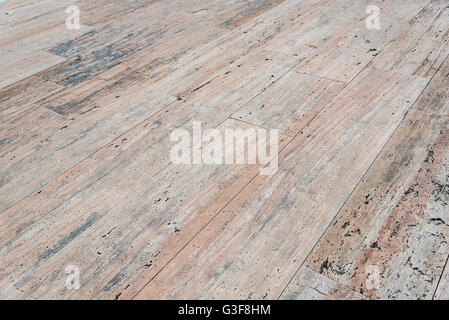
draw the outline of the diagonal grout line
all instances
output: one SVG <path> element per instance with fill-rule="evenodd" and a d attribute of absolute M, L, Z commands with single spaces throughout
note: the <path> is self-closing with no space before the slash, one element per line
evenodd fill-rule
<path fill-rule="evenodd" d="M 299 73 L 305 75 L 316 78 L 332 81 L 346 84 L 349 83 L 341 80 L 333 79 L 325 77 L 312 74 L 300 71 L 301 70 L 293 70 L 293 72 Z M 371 58 L 371 60 L 370 63 L 372 60 Z M 369 65 L 369 62 L 368 63 Z"/>
<path fill-rule="evenodd" d="M 237 119 L 231 116 L 228 119 L 243 123 L 247 124 L 251 126 L 252 126 L 266 130 L 271 130 L 270 128 L 262 127 L 264 126 L 257 125 L 241 119 Z M 284 135 L 283 133 L 283 135 L 288 137 L 292 137 L 293 136 Z"/>
<path fill-rule="evenodd" d="M 6 116 L 6 118 L 9 118 L 16 114 L 20 112 L 22 112 L 28 108 L 32 107 L 34 103 L 28 103 L 28 106 L 27 104 L 23 105 L 20 106 L 20 109 L 14 111 Z M 22 81 L 26 80 L 30 78 L 35 77 L 41 79 L 42 81 L 54 84 L 56 86 L 60 86 L 55 82 L 45 79 L 44 79 L 36 74 L 32 75 L 21 80 Z M 38 108 L 48 110 L 56 114 L 60 117 L 64 119 L 67 117 L 59 113 L 44 106 L 39 105 Z M 55 91 L 55 92 L 48 96 L 49 97 L 64 90 L 65 88 L 61 86 L 62 87 Z M 43 98 L 36 101 L 36 103 L 37 103 L 42 100 L 47 98 Z M 0 122 L 0 124 L 7 123 L 5 122 Z M 0 91 L 4 89 L 6 88 L 1 88 Z M 5 120 L 4 118 L 0 120 L 1 121 Z"/>
<path fill-rule="evenodd" d="M 389 142 L 396 132 L 406 117 L 406 116 L 414 107 L 416 103 L 420 98 L 423 94 L 437 73 L 448 58 L 449 54 L 448 54 L 441 64 L 436 70 L 421 92 L 420 94 L 406 112 L 404 117 L 399 123 L 391 135 L 373 161 L 365 172 L 360 179 L 350 194 L 344 202 L 322 234 L 318 240 L 312 248 L 309 253 L 303 261 L 300 266 L 296 272 L 287 284 L 277 299 L 281 299 L 280 298 L 292 281 L 309 257 L 328 230 L 329 228 L 338 216 L 341 211 L 346 203 L 351 197 L 356 190 L 360 183 L 369 171 L 380 155 L 383 151 L 385 147 Z M 361 72 L 367 68 L 366 66 Z M 425 9 L 424 7 L 420 12 Z"/>
<path fill-rule="evenodd" d="M 439 288 L 440 283 L 445 271 L 446 267 L 448 264 L 449 258 L 449 254 L 448 257 L 446 260 L 445 264 L 443 268 L 440 276 L 436 286 L 435 289 L 435 290 L 432 296 L 432 300 L 435 300 L 435 296 Z"/>
<path fill-rule="evenodd" d="M 436 285 L 435 290 L 432 297 L 432 300 L 434 300 L 436 294 L 439 287 L 439 285 L 444 274 L 446 267 L 448 264 L 449 258 L 449 254 L 445 264 L 443 268 L 440 276 L 438 280 L 437 287 Z M 432 80 L 435 75 L 436 75 L 446 61 L 446 60 L 449 61 L 449 53 L 444 60 L 442 64 L 437 69 L 433 77 L 432 76 Z M 447 114 L 446 117 L 448 116 Z"/>

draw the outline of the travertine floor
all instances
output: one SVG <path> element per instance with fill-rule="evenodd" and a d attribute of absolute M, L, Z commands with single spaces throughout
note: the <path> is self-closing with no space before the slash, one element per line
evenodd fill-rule
<path fill-rule="evenodd" d="M 336 299 L 449 299 L 449 23 L 449 0 L 118 0 L 5 0 L 0 5 L 0 299 Z M 278 168 L 274 175 L 260 175 L 261 165 L 181 165 L 170 162 L 171 134 L 177 127 L 191 130 L 193 121 L 200 121 L 205 129 L 279 129 Z M 80 29 L 66 28 L 66 8 L 72 5 L 80 7 Z M 379 8 L 379 20 L 373 19 L 373 8 Z M 75 279 L 79 270 L 80 288 L 74 288 Z"/>

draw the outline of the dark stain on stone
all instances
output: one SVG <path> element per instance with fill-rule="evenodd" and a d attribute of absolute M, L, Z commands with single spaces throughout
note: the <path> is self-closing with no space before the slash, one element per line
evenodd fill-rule
<path fill-rule="evenodd" d="M 326 259 L 322 264 L 320 267 L 320 271 L 319 269 L 320 274 L 322 274 L 329 269 L 330 266 L 328 258 L 326 258 Z"/>

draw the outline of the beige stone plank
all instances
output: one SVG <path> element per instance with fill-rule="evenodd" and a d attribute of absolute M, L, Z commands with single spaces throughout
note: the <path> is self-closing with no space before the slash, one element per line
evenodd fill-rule
<path fill-rule="evenodd" d="M 278 173 L 272 176 L 258 176 L 229 203 L 218 216 L 199 233 L 140 293 L 137 299 L 224 298 L 244 299 L 250 296 L 255 299 L 265 298 L 270 299 L 277 298 L 295 273 L 362 177 L 426 84 L 428 80 L 417 77 L 406 77 L 373 69 L 366 69 L 330 103 L 281 153 Z"/>
<path fill-rule="evenodd" d="M 12 164 L 29 155 L 30 146 L 42 146 L 49 142 L 48 138 L 55 134 L 59 129 L 63 127 L 66 120 L 59 115 L 47 109 L 31 105 L 31 107 L 25 108 L 5 117 L 0 124 L 0 135 L 2 138 L 2 143 L 0 151 L 0 168 L 5 171 L 8 167 L 8 164 Z M 6 184 L 8 180 L 2 180 L 6 176 L 2 176 L 1 182 L 2 188 Z M 12 172 L 9 174 L 12 176 Z"/>
<path fill-rule="evenodd" d="M 2 13 L 8 13 L 1 17 L 4 19 L 11 22 L 17 22 L 18 24 L 22 24 L 29 20 L 34 20 L 40 16 L 44 16 L 60 8 L 64 8 L 70 3 L 74 3 L 69 0 L 63 0 L 59 1 L 53 0 L 43 0 L 38 2 L 30 0 L 16 0 L 12 1 L 5 1 L 0 4 L 0 9 Z"/>
<path fill-rule="evenodd" d="M 449 53 L 449 9 L 445 0 L 433 0 L 415 17 L 397 39 L 393 42 L 378 56 L 373 61 L 369 66 L 385 70 L 395 70 L 424 77 L 431 78 L 442 63 Z"/>
<path fill-rule="evenodd" d="M 4 88 L 15 83 L 33 75 L 39 72 L 57 64 L 65 60 L 66 59 L 47 52 L 39 52 L 41 53 L 34 54 L 23 59 L 0 67 L 0 89 Z"/>
<path fill-rule="evenodd" d="M 449 64 L 446 62 L 415 104 L 413 109 L 406 117 L 349 199 L 305 263 L 311 269 L 367 295 L 374 298 L 391 299 L 431 299 L 448 254 L 447 240 L 447 229 L 448 211 L 445 205 L 444 185 L 447 184 L 447 159 L 448 155 L 447 140 L 447 115 L 449 111 L 449 86 L 447 80 Z M 368 288 L 366 281 L 370 266 L 376 266 L 379 271 L 379 288 Z"/>
<path fill-rule="evenodd" d="M 63 87 L 35 76 L 32 76 L 0 90 L 0 122 L 7 121 L 8 117 L 15 112 L 23 110 L 38 101 L 64 88 Z"/>
<path fill-rule="evenodd" d="M 38 2 L 30 0 L 17 0 L 13 1 L 5 1 L 0 3 L 0 22 L 1 22 L 14 27 L 26 24 L 27 21 L 31 21 L 36 19 L 40 16 L 46 16 L 52 11 L 59 8 L 58 4 L 63 8 L 71 0 L 54 1 L 56 0 L 43 0 Z M 0 35 L 0 38 L 12 37 L 10 35 L 3 34 L 5 35 Z"/>
<path fill-rule="evenodd" d="M 96 26 L 89 32 L 72 40 L 60 42 L 48 50 L 54 54 L 67 58 L 66 62 L 60 64 L 40 75 L 46 79 L 68 86 L 73 86 L 97 75 L 119 64 L 126 58 L 142 50 L 149 48 L 155 48 L 169 38 L 179 33 L 195 32 L 198 28 L 201 19 L 193 14 L 182 10 L 170 9 L 174 2 L 157 2 L 150 6 L 143 7 L 136 11 L 131 12 L 117 19 L 113 19 L 107 23 Z M 197 32 L 200 41 L 202 34 Z"/>
<path fill-rule="evenodd" d="M 334 281 L 329 279 L 318 273 L 305 267 L 301 267 L 281 296 L 279 300 L 363 300 L 367 298 L 364 296 Z"/>
<path fill-rule="evenodd" d="M 201 22 L 210 25 L 222 27 L 232 30 L 240 28 L 248 23 L 259 19 L 268 12 L 276 11 L 280 9 L 284 12 L 284 15 L 289 15 L 292 13 L 285 10 L 285 8 L 299 5 L 302 7 L 306 6 L 308 2 L 318 2 L 315 0 L 306 1 L 302 0 L 291 1 L 293 0 L 240 0 L 232 1 L 210 0 L 199 0 L 190 5 L 188 9 L 193 13 L 199 17 L 201 17 Z"/>
<path fill-rule="evenodd" d="M 286 75 L 241 109 L 232 115 L 233 118 L 266 128 L 273 129 L 278 129 L 282 133 L 289 136 L 294 136 L 325 107 L 343 88 L 345 84 L 343 83 L 307 75 L 293 71 L 289 71 Z"/>
<path fill-rule="evenodd" d="M 82 24 L 92 26 L 105 23 L 110 20 L 120 18 L 120 16 L 138 9 L 142 7 L 149 6 L 158 1 L 128 0 L 130 1 L 116 1 L 98 0 L 94 1 L 86 0 L 51 0 L 29 1 L 19 1 L 15 0 L 2 3 L 0 8 L 1 12 L 6 12 L 10 13 L 6 17 L 7 21 L 18 30 L 22 27 L 27 27 L 30 32 L 36 32 L 29 26 L 38 25 L 43 28 L 59 24 L 64 25 L 67 15 L 65 11 L 67 7 L 74 5 L 78 6 L 81 12 L 80 19 Z"/>
<path fill-rule="evenodd" d="M 163 5 L 170 5 L 173 3 L 180 3 L 173 1 L 166 1 L 165 3 L 160 0 L 138 0 L 118 1 L 98 0 L 94 1 L 84 0 L 78 4 L 81 11 L 81 15 L 82 23 L 92 26 L 96 26 L 104 24 L 116 19 L 126 19 L 126 15 L 131 14 L 136 11 L 153 6 L 152 8 L 156 11 L 158 6 Z M 196 1 L 188 1 L 192 3 Z"/>
<path fill-rule="evenodd" d="M 166 166 L 169 162 L 170 143 L 169 139 L 171 131 L 179 127 L 190 129 L 192 120 L 202 121 L 205 129 L 215 128 L 236 110 L 256 96 L 295 65 L 298 61 L 291 57 L 269 52 L 258 52 L 241 61 L 240 66 L 235 65 L 233 71 L 197 91 L 195 96 L 189 100 L 177 102 L 158 113 L 75 167 L 42 189 L 1 215 L 2 253 L 5 260 L 2 286 L 14 283 L 31 270 L 50 259 L 54 254 L 62 254 L 63 246 L 44 255 L 48 247 L 52 247 L 73 234 L 77 236 L 76 230 L 81 230 L 103 216 L 140 186 L 151 181 L 151 177 Z M 102 291 L 95 294 L 114 297 L 126 288 L 126 283 L 120 282 L 109 291 Z M 47 230 L 50 224 L 54 232 L 48 237 L 32 243 L 28 243 L 29 236 Z M 26 263 L 21 266 L 17 264 L 20 260 L 5 253 L 14 252 L 19 255 L 25 254 L 28 258 Z M 129 92 L 134 97 L 140 90 Z M 48 262 L 46 268 L 55 267 Z M 132 285 L 128 290 L 137 290 Z M 129 215 L 122 220 L 126 223 Z M 126 99 L 123 94 L 119 99 Z M 113 279 L 114 273 L 107 282 Z M 274 81 L 271 75 L 275 75 Z"/>

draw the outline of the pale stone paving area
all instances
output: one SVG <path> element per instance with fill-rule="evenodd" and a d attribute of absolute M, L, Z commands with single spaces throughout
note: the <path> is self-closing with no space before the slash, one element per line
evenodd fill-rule
<path fill-rule="evenodd" d="M 0 0 L 0 299 L 449 299 L 449 0 L 161 0 L 108 1 L 104 0 Z M 193 121 L 201 121 L 203 129 L 234 130 L 260 129 L 279 130 L 278 169 L 273 175 L 261 175 L 262 164 L 175 164 L 170 157 L 172 131 L 182 127 L 190 133 Z M 79 8 L 80 28 L 67 29 L 67 7 Z M 79 273 L 79 286 L 68 283 L 69 269 Z M 370 26 L 372 8 L 378 8 L 378 25 Z"/>

